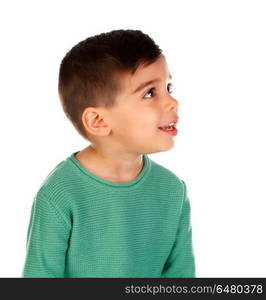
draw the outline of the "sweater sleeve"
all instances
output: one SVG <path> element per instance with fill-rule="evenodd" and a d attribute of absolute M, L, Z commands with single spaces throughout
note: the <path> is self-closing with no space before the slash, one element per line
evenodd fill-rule
<path fill-rule="evenodd" d="M 161 277 L 174 278 L 195 278 L 195 263 L 193 246 L 192 239 L 192 229 L 190 217 L 191 214 L 190 203 L 189 199 L 187 195 L 186 186 L 185 181 L 181 180 L 184 186 L 184 193 L 182 206 L 180 214 L 178 227 L 175 241 L 170 254 L 163 269 Z"/>
<path fill-rule="evenodd" d="M 70 231 L 69 227 L 62 217 L 49 200 L 43 193 L 36 193 L 31 210 L 31 214 L 27 234 L 27 238 L 26 257 L 23 268 L 22 277 L 41 278 L 41 277 L 46 278 L 64 277 L 65 261 L 66 252 L 68 247 L 68 242 Z"/>

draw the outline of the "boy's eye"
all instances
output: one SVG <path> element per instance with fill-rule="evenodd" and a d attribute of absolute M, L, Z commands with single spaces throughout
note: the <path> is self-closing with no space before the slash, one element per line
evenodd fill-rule
<path fill-rule="evenodd" d="M 146 99 L 152 98 L 154 94 L 155 89 L 156 90 L 154 87 L 150 89 L 145 93 L 143 98 Z M 170 83 L 169 82 L 168 87 L 170 87 L 170 91 L 168 90 L 170 94 L 173 92 L 171 89 L 173 86 L 173 85 L 174 84 Z M 148 94 L 152 94 L 152 96 L 150 97 L 144 97 Z"/>

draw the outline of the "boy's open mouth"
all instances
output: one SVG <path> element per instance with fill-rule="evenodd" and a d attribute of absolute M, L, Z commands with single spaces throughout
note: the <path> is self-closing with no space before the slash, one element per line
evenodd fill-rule
<path fill-rule="evenodd" d="M 174 130 L 172 129 L 176 128 L 176 123 L 177 125 L 178 120 L 173 120 L 173 121 L 165 125 L 157 127 L 160 129 L 163 130 Z"/>
<path fill-rule="evenodd" d="M 176 135 L 177 133 L 176 125 L 177 121 L 178 120 L 175 120 L 171 122 L 166 125 L 162 126 L 159 126 L 158 128 L 163 131 L 172 135 Z"/>

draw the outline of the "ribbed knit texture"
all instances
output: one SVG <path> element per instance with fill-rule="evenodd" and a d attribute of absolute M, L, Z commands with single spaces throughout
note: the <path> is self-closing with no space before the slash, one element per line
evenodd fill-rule
<path fill-rule="evenodd" d="M 62 161 L 48 174 L 35 196 L 32 206 L 27 235 L 26 257 L 23 270 L 22 277 L 69 277 L 73 278 L 86 277 L 154 278 L 165 277 L 177 278 L 182 277 L 195 277 L 195 267 L 190 216 L 190 203 L 187 195 L 185 183 L 172 172 L 154 161 L 144 154 L 144 165 L 137 178 L 132 181 L 120 183 L 108 181 L 95 175 L 81 165 L 75 156 L 79 152 L 75 152 Z"/>

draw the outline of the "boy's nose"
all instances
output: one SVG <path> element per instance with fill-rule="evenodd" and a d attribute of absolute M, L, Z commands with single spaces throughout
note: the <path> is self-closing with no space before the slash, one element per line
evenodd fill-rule
<path fill-rule="evenodd" d="M 167 105 L 167 110 L 173 110 L 177 112 L 177 109 L 179 104 L 177 100 L 171 96 L 170 97 L 169 95 L 168 100 L 166 107 Z"/>

